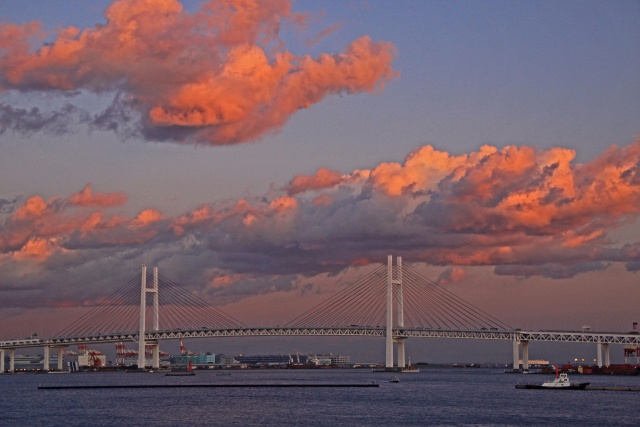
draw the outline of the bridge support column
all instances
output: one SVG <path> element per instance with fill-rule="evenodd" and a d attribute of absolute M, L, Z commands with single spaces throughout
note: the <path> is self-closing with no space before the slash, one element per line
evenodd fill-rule
<path fill-rule="evenodd" d="M 160 365 L 159 362 L 159 342 L 157 341 L 147 341 L 146 344 L 151 350 L 151 367 L 154 369 L 158 369 Z"/>
<path fill-rule="evenodd" d="M 523 370 L 524 372 L 528 372 L 529 366 L 529 361 L 528 348 L 529 342 L 527 341 L 521 341 L 522 353 L 522 362 Z"/>
<path fill-rule="evenodd" d="M 599 340 L 597 343 L 597 366 L 601 368 L 603 366 L 602 361 L 602 344 Z"/>
<path fill-rule="evenodd" d="M 404 328 L 404 303 L 403 298 L 402 275 L 402 257 L 397 257 L 396 263 L 397 269 L 396 278 L 393 282 L 397 287 L 396 297 L 397 299 L 397 320 L 399 328 Z M 406 359 L 405 348 L 405 343 L 406 337 L 399 337 L 396 339 L 397 345 L 397 367 L 401 370 L 405 368 Z"/>
<path fill-rule="evenodd" d="M 520 361 L 519 352 L 519 343 L 518 338 L 516 334 L 514 334 L 513 345 L 512 350 L 513 348 L 513 363 L 512 368 L 513 372 L 517 372 L 520 370 L 520 366 L 519 359 Z"/>
<path fill-rule="evenodd" d="M 402 288 L 402 257 L 397 257 L 397 279 L 393 279 L 393 259 L 392 255 L 388 255 L 387 280 L 387 306 L 386 339 L 386 357 L 385 366 L 387 370 L 392 370 L 394 366 L 394 341 L 397 345 L 398 356 L 397 367 L 401 369 L 405 368 L 405 352 L 404 339 L 407 337 L 393 337 L 393 301 L 394 290 L 393 286 L 397 285 L 396 299 L 398 312 L 397 319 L 397 325 L 400 329 L 404 327 L 403 301 Z"/>
<path fill-rule="evenodd" d="M 50 369 L 50 365 L 49 367 L 50 361 L 50 350 L 49 346 L 45 346 L 43 349 L 43 370 L 47 373 Z"/>
<path fill-rule="evenodd" d="M 393 368 L 393 319 L 392 307 L 393 303 L 393 290 L 392 288 L 393 284 L 392 261 L 392 255 L 388 255 L 387 284 L 387 306 L 386 339 L 386 361 L 385 366 L 388 370 Z"/>
<path fill-rule="evenodd" d="M 601 367 L 606 366 L 610 366 L 609 344 L 598 341 L 597 344 L 597 366 L 601 368 Z M 603 361 L 602 352 L 603 348 L 605 352 L 604 364 L 603 366 Z"/>
<path fill-rule="evenodd" d="M 153 330 L 158 332 L 159 328 L 159 304 L 158 281 L 158 268 L 154 266 L 153 275 Z M 152 369 L 159 369 L 159 357 L 160 349 L 159 347 L 160 341 L 156 340 L 154 345 L 152 347 Z"/>
<path fill-rule="evenodd" d="M 57 350 L 57 370 L 62 372 L 63 368 L 64 348 L 65 347 L 58 347 Z"/>
<path fill-rule="evenodd" d="M 396 339 L 397 349 L 397 367 L 400 369 L 404 369 L 406 366 L 405 341 L 404 338 L 398 338 Z"/>
<path fill-rule="evenodd" d="M 146 361 L 146 298 L 147 293 L 153 293 L 152 307 L 153 313 L 153 320 L 152 331 L 159 331 L 159 305 L 158 282 L 158 270 L 156 266 L 153 271 L 153 288 L 147 288 L 146 279 L 146 266 L 143 264 L 142 269 L 140 307 L 140 321 L 138 349 L 138 369 L 145 369 Z M 149 344 L 152 349 L 152 368 L 158 369 L 159 365 L 159 340 Z"/>
<path fill-rule="evenodd" d="M 9 367 L 8 372 L 13 373 L 15 372 L 15 349 L 10 349 L 6 351 L 9 353 Z"/>
<path fill-rule="evenodd" d="M 153 345 L 152 354 L 152 366 L 154 369 L 158 369 L 160 365 L 159 362 L 159 343 L 154 346 Z"/>
<path fill-rule="evenodd" d="M 1 350 L 0 351 L 0 374 L 4 374 L 5 369 L 5 350 L 3 349 Z"/>
<path fill-rule="evenodd" d="M 145 326 L 146 318 L 146 266 L 142 265 L 141 289 L 140 306 L 140 322 L 138 340 L 138 369 L 145 369 L 145 357 L 146 345 L 145 341 L 146 325 Z"/>

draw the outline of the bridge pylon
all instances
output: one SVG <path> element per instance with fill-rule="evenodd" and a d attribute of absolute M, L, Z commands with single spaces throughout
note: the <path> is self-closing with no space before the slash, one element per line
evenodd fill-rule
<path fill-rule="evenodd" d="M 138 340 L 138 368 L 143 369 L 146 367 L 146 346 L 151 347 L 152 355 L 152 368 L 159 369 L 159 340 L 146 342 L 146 301 L 147 293 L 153 293 L 153 299 L 152 307 L 153 313 L 153 331 L 159 331 L 159 305 L 158 282 L 158 268 L 154 266 L 153 275 L 153 283 L 152 288 L 148 288 L 146 281 L 147 276 L 146 269 L 146 265 L 142 264 L 140 304 L 140 322 Z"/>
<path fill-rule="evenodd" d="M 392 370 L 394 366 L 394 343 L 396 344 L 397 352 L 397 369 L 405 369 L 405 341 L 406 337 L 393 337 L 394 318 L 393 316 L 394 308 L 394 301 L 397 310 L 397 325 L 400 329 L 404 327 L 404 307 L 402 281 L 402 258 L 397 256 L 396 265 L 396 274 L 394 279 L 393 268 L 393 256 L 388 254 L 387 271 L 387 312 L 386 335 L 386 360 L 385 367 Z M 394 300 L 394 286 L 396 291 Z"/>

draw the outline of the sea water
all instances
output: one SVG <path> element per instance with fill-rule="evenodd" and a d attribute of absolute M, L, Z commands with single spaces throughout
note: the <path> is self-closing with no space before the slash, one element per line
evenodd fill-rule
<path fill-rule="evenodd" d="M 60 426 L 194 426 L 209 425 L 275 426 L 288 425 L 311 426 L 473 425 L 592 426 L 637 426 L 640 422 L 640 392 L 521 390 L 514 388 L 517 383 L 538 383 L 548 379 L 548 375 L 505 374 L 501 370 L 480 368 L 445 369 L 423 368 L 419 373 L 397 374 L 400 383 L 388 382 L 394 374 L 348 369 L 306 370 L 262 370 L 228 371 L 232 375 L 220 375 L 220 371 L 198 371 L 192 377 L 170 377 L 162 373 L 75 373 L 63 375 L 43 374 L 0 374 L 0 426 Z M 38 389 L 39 386 L 144 385 L 157 384 L 364 384 L 373 382 L 380 384 L 378 388 L 178 388 L 124 389 Z M 640 377 L 604 376 L 580 376 L 576 374 L 571 380 L 601 385 L 640 386 Z"/>

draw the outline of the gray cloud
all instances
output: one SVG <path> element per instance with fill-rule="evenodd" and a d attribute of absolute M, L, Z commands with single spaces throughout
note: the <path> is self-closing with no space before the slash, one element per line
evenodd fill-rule
<path fill-rule="evenodd" d="M 44 112 L 36 107 L 30 109 L 14 108 L 5 104 L 0 104 L 0 134 L 11 131 L 23 134 L 29 134 L 37 132 L 44 131 L 59 135 L 70 132 L 79 121 L 85 120 L 86 114 L 72 104 L 66 104 L 57 110 L 49 112 Z"/>
<path fill-rule="evenodd" d="M 17 204 L 21 199 L 22 198 L 17 196 L 12 199 L 10 199 L 0 198 L 0 214 L 9 214 L 13 212 L 16 207 Z"/>

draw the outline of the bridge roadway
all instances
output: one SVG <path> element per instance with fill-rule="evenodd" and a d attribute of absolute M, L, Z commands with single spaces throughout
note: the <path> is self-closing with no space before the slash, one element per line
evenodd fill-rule
<path fill-rule="evenodd" d="M 487 329 L 471 330 L 456 330 L 425 328 L 396 328 L 392 330 L 394 338 L 437 338 L 460 339 L 505 340 L 516 342 L 542 341 L 551 342 L 573 342 L 611 344 L 640 345 L 640 333 L 622 333 L 579 331 L 536 331 Z M 362 326 L 336 327 L 278 327 L 253 327 L 214 329 L 203 328 L 199 329 L 146 331 L 145 336 L 146 340 L 154 341 L 161 340 L 187 338 L 229 337 L 284 336 L 362 336 L 385 337 L 385 327 L 381 326 L 372 327 Z M 60 347 L 78 344 L 97 343 L 111 343 L 123 341 L 138 341 L 138 331 L 72 337 L 42 338 L 29 338 L 0 341 L 0 349 L 12 349 L 42 347 Z"/>

